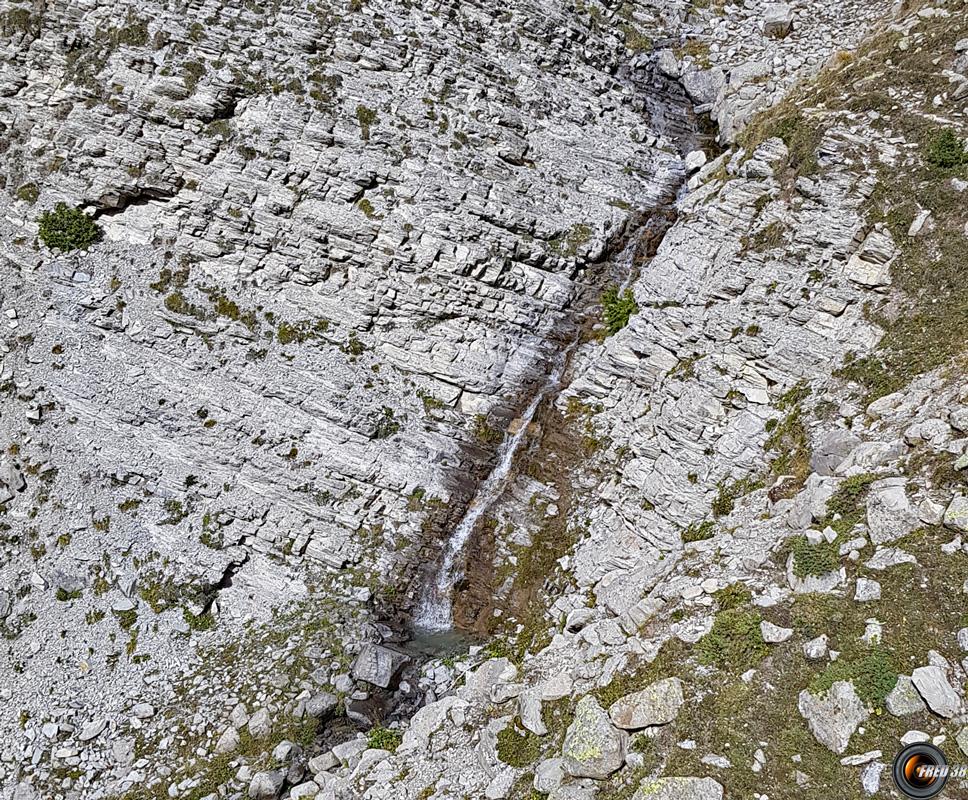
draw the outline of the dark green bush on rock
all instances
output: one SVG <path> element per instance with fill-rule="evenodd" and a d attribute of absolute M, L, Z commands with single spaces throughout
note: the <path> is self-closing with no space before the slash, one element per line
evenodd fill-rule
<path fill-rule="evenodd" d="M 950 169 L 968 163 L 968 151 L 966 151 L 963 143 L 950 127 L 936 132 L 929 138 L 925 147 L 925 158 L 928 163 L 944 169 Z"/>
<path fill-rule="evenodd" d="M 58 203 L 54 210 L 43 212 L 38 219 L 39 225 L 39 237 L 46 246 L 67 252 L 77 249 L 86 249 L 101 238 L 101 231 L 92 218 L 77 208 L 72 208 L 63 203 Z"/>
<path fill-rule="evenodd" d="M 639 311 L 631 290 L 627 289 L 620 295 L 616 286 L 610 286 L 603 292 L 601 300 L 603 308 L 603 316 L 608 335 L 612 335 L 616 333 L 627 325 L 631 316 Z"/>

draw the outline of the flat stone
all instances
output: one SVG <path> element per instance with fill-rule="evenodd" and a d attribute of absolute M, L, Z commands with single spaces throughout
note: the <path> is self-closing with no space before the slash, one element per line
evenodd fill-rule
<path fill-rule="evenodd" d="M 682 682 L 679 678 L 668 678 L 656 682 L 639 691 L 623 697 L 613 703 L 608 710 L 609 717 L 614 725 L 625 730 L 635 730 L 651 726 L 664 725 L 674 721 L 684 701 Z"/>
<path fill-rule="evenodd" d="M 961 700 L 949 682 L 944 672 L 940 667 L 932 665 L 915 669 L 911 677 L 912 683 L 931 710 L 942 717 L 949 718 L 955 716 L 961 707 Z"/>
<path fill-rule="evenodd" d="M 82 742 L 90 741 L 100 735 L 107 725 L 107 720 L 94 720 L 84 724 L 78 738 Z"/>
<path fill-rule="evenodd" d="M 712 778 L 680 777 L 664 777 L 656 779 L 647 778 L 641 784 L 631 800 L 723 800 L 723 786 Z"/>
<path fill-rule="evenodd" d="M 766 621 L 761 621 L 760 626 L 762 636 L 765 642 L 774 644 L 781 643 L 789 639 L 793 634 L 793 629 L 778 626 Z"/>

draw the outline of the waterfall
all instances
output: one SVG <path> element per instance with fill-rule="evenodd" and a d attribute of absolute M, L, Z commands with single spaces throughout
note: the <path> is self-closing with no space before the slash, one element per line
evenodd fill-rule
<path fill-rule="evenodd" d="M 559 387 L 569 355 L 578 342 L 578 336 L 556 356 L 552 369 L 544 383 L 534 396 L 521 416 L 519 425 L 513 434 L 506 434 L 498 452 L 497 463 L 492 471 L 480 486 L 463 517 L 450 536 L 435 579 L 427 583 L 414 617 L 414 628 L 428 632 L 448 631 L 453 625 L 451 592 L 461 573 L 456 568 L 456 562 L 479 520 L 497 499 L 503 490 L 517 450 L 524 439 L 528 427 L 541 403 L 548 395 Z"/>

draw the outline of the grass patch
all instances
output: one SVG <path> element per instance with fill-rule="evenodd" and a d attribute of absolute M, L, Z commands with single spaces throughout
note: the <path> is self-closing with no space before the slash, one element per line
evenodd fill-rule
<path fill-rule="evenodd" d="M 800 536 L 795 538 L 792 549 L 793 557 L 793 574 L 802 579 L 808 576 L 821 576 L 839 568 L 840 564 L 839 549 L 836 543 L 829 543 L 822 541 L 818 544 L 810 544 L 806 537 Z"/>
<path fill-rule="evenodd" d="M 726 516 L 733 511 L 737 500 L 763 487 L 764 483 L 762 478 L 750 475 L 733 481 L 722 480 L 717 484 L 718 492 L 711 506 L 714 517 Z"/>
<path fill-rule="evenodd" d="M 761 616 L 754 611 L 739 607 L 735 607 L 720 612 L 716 615 L 712 629 L 699 643 L 697 647 L 698 656 L 701 663 L 714 665 L 724 671 L 743 672 L 755 666 L 768 654 L 769 650 L 763 639 L 760 629 Z"/>
<path fill-rule="evenodd" d="M 520 730 L 512 723 L 497 734 L 497 755 L 501 761 L 515 768 L 524 768 L 535 762 L 541 754 L 542 745 L 540 737 L 530 731 Z"/>
<path fill-rule="evenodd" d="M 692 523 L 685 529 L 681 533 L 681 539 L 683 543 L 688 543 L 707 540 L 713 537 L 715 524 L 712 520 L 703 520 L 701 521 Z"/>
<path fill-rule="evenodd" d="M 367 735 L 367 743 L 369 748 L 384 750 L 391 752 L 395 752 L 402 740 L 402 736 L 400 732 L 396 730 L 378 726 L 371 729 Z"/>

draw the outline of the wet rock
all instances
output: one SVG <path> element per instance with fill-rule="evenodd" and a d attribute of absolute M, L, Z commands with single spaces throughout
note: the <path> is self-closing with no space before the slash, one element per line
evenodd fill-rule
<path fill-rule="evenodd" d="M 574 719 L 567 729 L 562 749 L 563 768 L 565 772 L 573 777 L 585 777 L 603 780 L 621 767 L 624 763 L 627 735 L 615 728 L 606 713 L 592 696 L 586 695 L 577 703 Z"/>
<path fill-rule="evenodd" d="M 850 738 L 860 724 L 868 718 L 869 714 L 865 706 L 858 697 L 851 683 L 847 681 L 837 681 L 825 692 L 817 696 L 806 690 L 802 691 L 799 696 L 798 707 L 801 714 L 806 720 L 811 731 L 818 741 L 832 751 L 839 754 L 847 748 Z"/>
<path fill-rule="evenodd" d="M 613 703 L 608 710 L 608 714 L 614 726 L 627 730 L 635 730 L 651 726 L 664 725 L 674 721 L 684 701 L 682 680 L 675 678 L 669 678 L 655 682 L 644 689 L 621 698 Z"/>

